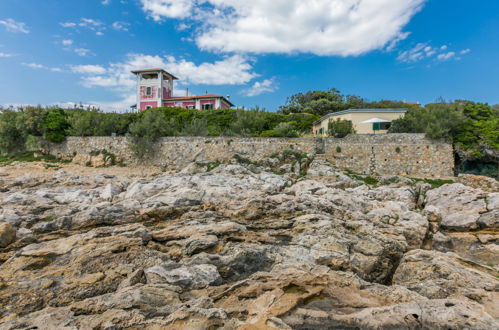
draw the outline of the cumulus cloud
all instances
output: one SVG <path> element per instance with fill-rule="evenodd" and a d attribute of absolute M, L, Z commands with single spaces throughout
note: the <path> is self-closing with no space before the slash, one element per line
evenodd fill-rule
<path fill-rule="evenodd" d="M 257 76 L 252 70 L 252 66 L 245 57 L 238 55 L 234 55 L 212 63 L 207 62 L 198 64 L 184 59 L 178 59 L 172 56 L 163 57 L 140 54 L 129 54 L 124 62 L 112 63 L 105 69 L 105 73 L 82 77 L 82 84 L 86 87 L 107 87 L 119 90 L 126 90 L 134 87 L 136 82 L 130 71 L 140 69 L 161 67 L 180 78 L 179 84 L 184 85 L 192 84 L 195 85 L 238 85 L 245 84 Z"/>
<path fill-rule="evenodd" d="M 145 12 L 156 21 L 165 18 L 188 19 L 198 24 L 195 40 L 198 46 L 204 50 L 223 52 L 276 53 L 313 53 L 319 55 L 338 55 L 343 56 L 358 55 L 376 49 L 382 48 L 397 39 L 401 40 L 408 35 L 401 30 L 420 9 L 426 0 L 316 0 L 312 1 L 294 0 L 255 0 L 251 1 L 229 0 L 141 0 Z"/>
<path fill-rule="evenodd" d="M 69 39 L 65 39 L 67 40 L 62 40 L 62 44 L 65 46 L 69 46 L 73 45 L 74 41 Z"/>
<path fill-rule="evenodd" d="M 260 95 L 264 93 L 271 93 L 277 90 L 277 84 L 276 84 L 274 79 L 264 79 L 266 80 L 255 82 L 250 88 L 242 90 L 242 94 L 249 97 L 252 97 Z"/>
<path fill-rule="evenodd" d="M 13 54 L 1 52 L 0 53 L 0 58 L 5 58 L 12 57 L 15 55 Z"/>
<path fill-rule="evenodd" d="M 30 32 L 25 23 L 16 21 L 13 19 L 9 18 L 4 20 L 0 20 L 0 25 L 2 25 L 8 30 L 6 31 L 15 32 L 26 33 L 26 34 Z"/>
<path fill-rule="evenodd" d="M 35 63 L 20 63 L 24 66 L 29 67 L 35 69 L 39 69 L 46 70 L 54 72 L 62 72 L 62 69 L 55 67 L 49 67 L 41 64 Z"/>
<path fill-rule="evenodd" d="M 111 0 L 102 0 L 101 3 L 103 5 L 109 5 L 111 2 Z"/>

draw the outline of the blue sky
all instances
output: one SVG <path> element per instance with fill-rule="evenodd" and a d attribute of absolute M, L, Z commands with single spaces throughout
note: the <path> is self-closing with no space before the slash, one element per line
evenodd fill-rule
<path fill-rule="evenodd" d="M 134 103 L 134 80 L 129 70 L 160 66 L 182 79 L 176 85 L 177 95 L 184 95 L 186 89 L 195 94 L 214 93 L 229 95 L 237 106 L 259 106 L 274 112 L 293 93 L 333 88 L 370 99 L 394 99 L 429 103 L 440 97 L 447 99 L 467 99 L 495 104 L 499 103 L 499 0 L 468 1 L 458 0 L 249 0 L 1 0 L 0 4 L 0 104 L 43 104 L 79 102 L 98 105 L 107 110 L 121 110 Z"/>

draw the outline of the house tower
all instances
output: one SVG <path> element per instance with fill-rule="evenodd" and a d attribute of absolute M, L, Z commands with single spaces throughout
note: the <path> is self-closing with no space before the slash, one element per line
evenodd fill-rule
<path fill-rule="evenodd" d="M 163 105 L 163 101 L 172 98 L 173 94 L 173 81 L 178 79 L 176 77 L 161 69 L 147 69 L 145 70 L 131 71 L 137 76 L 137 109 L 141 111 L 152 108 L 160 107 Z"/>

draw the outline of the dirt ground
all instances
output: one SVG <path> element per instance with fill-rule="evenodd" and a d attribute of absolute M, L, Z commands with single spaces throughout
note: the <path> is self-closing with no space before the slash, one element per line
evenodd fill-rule
<path fill-rule="evenodd" d="M 59 173 L 65 172 L 77 176 L 85 176 L 106 175 L 120 177 L 127 177 L 131 178 L 136 177 L 152 177 L 165 173 L 161 168 L 153 166 L 145 166 L 123 167 L 116 166 L 106 167 L 98 167 L 100 168 L 83 166 L 71 163 L 66 164 L 38 162 L 13 162 L 12 164 L 0 167 L 0 178 L 11 179 L 28 175 L 38 178 L 51 178 Z"/>

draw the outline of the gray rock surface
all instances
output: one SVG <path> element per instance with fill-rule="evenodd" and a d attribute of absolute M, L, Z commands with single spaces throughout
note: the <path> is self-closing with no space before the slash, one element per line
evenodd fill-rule
<path fill-rule="evenodd" d="M 497 211 L 498 193 L 458 184 L 445 185 L 435 189 L 407 178 L 378 178 L 380 183 L 366 185 L 362 179 L 353 179 L 324 160 L 301 159 L 299 165 L 285 164 L 281 158 L 264 161 L 264 166 L 225 164 L 214 167 L 195 163 L 179 173 L 159 173 L 149 176 L 106 174 L 59 170 L 42 174 L 17 168 L 4 169 L 3 182 L 8 189 L 0 190 L 0 328 L 79 329 L 260 329 L 384 328 L 487 329 L 499 328 Z M 288 165 L 290 173 L 279 175 L 269 169 Z M 305 170 L 310 173 L 304 177 L 295 174 Z"/>

